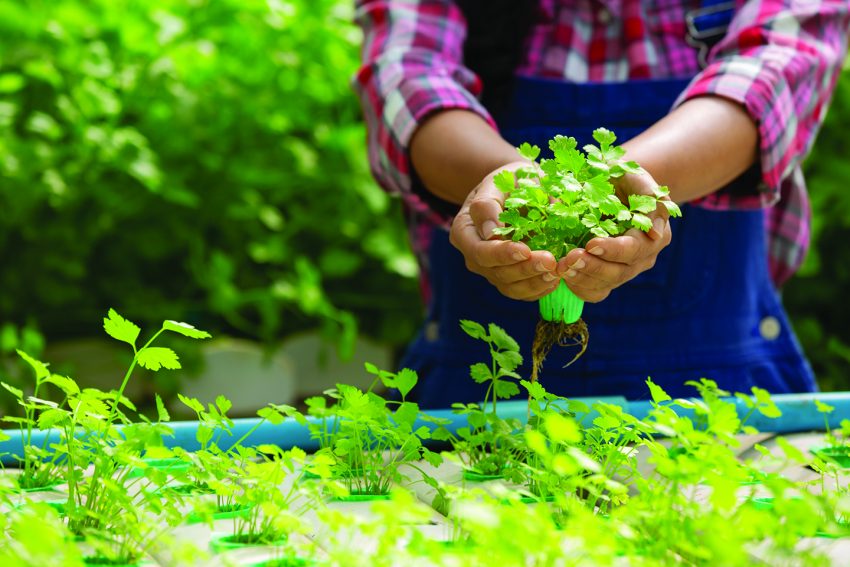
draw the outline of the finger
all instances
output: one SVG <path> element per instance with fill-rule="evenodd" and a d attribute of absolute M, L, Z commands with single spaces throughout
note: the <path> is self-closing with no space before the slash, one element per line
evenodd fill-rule
<path fill-rule="evenodd" d="M 652 228 L 646 233 L 652 240 L 659 240 L 664 238 L 664 232 L 669 230 L 669 213 L 665 207 L 659 204 L 657 207 L 655 212 L 648 215 L 652 222 Z"/>
<path fill-rule="evenodd" d="M 503 209 L 504 195 L 501 191 L 497 190 L 498 196 L 486 190 L 486 185 L 482 185 L 482 190 L 469 204 L 469 214 L 481 238 L 487 240 L 493 236 L 492 231 L 498 226 L 504 226 L 499 220 L 499 216 Z"/>
<path fill-rule="evenodd" d="M 492 281 L 502 284 L 509 284 L 534 277 L 542 276 L 544 281 L 552 282 L 560 278 L 555 272 L 557 264 L 552 254 L 545 251 L 534 251 L 528 260 L 521 262 L 493 268 L 487 277 Z"/>
<path fill-rule="evenodd" d="M 586 247 L 587 253 L 610 262 L 617 262 L 627 264 L 633 264 L 648 256 L 656 254 L 670 242 L 664 233 L 669 232 L 668 226 L 662 234 L 662 239 L 654 240 L 638 229 L 631 229 L 618 237 L 595 238 L 588 242 Z"/>
<path fill-rule="evenodd" d="M 513 265 L 531 259 L 531 251 L 525 243 L 502 240 L 481 240 L 474 229 L 471 232 L 475 234 L 476 239 L 467 250 L 462 250 L 467 261 L 467 266 L 473 265 L 482 268 L 492 268 Z"/>
<path fill-rule="evenodd" d="M 590 303 L 597 303 L 607 298 L 610 294 L 611 289 L 593 289 L 585 288 L 573 282 L 567 281 L 567 284 L 571 291 L 578 297 L 584 301 Z"/>
<path fill-rule="evenodd" d="M 559 284 L 559 280 L 551 281 L 547 281 L 543 280 L 542 276 L 538 276 L 510 284 L 496 286 L 501 293 L 509 298 L 526 301 L 531 301 L 552 292 Z"/>
<path fill-rule="evenodd" d="M 612 289 L 635 277 L 640 272 L 637 265 L 606 261 L 584 252 L 577 255 L 577 259 L 570 265 L 564 276 L 565 280 L 570 284 L 574 284 L 586 289 Z M 641 262 L 640 267 L 647 263 Z M 652 256 L 649 261 L 655 260 Z"/>

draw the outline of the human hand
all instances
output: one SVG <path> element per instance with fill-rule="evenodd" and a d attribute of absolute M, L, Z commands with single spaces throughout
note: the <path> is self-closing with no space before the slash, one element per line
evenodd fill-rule
<path fill-rule="evenodd" d="M 516 161 L 501 167 L 487 175 L 484 179 L 466 198 L 452 224 L 450 232 L 450 241 L 464 256 L 467 269 L 484 277 L 504 295 L 514 299 L 532 301 L 548 294 L 557 287 L 560 277 L 556 272 L 557 261 L 549 251 L 531 251 L 525 243 L 504 240 L 492 234 L 493 229 L 504 224 L 497 220 L 503 208 L 506 195 L 493 184 L 493 176 L 504 169 L 513 170 L 529 165 L 528 161 Z"/>
<path fill-rule="evenodd" d="M 585 247 L 572 250 L 558 262 L 557 273 L 563 276 L 568 286 L 579 298 L 592 303 L 602 301 L 616 288 L 654 266 L 659 252 L 670 243 L 672 236 L 667 209 L 659 204 L 655 212 L 648 215 L 652 220 L 653 226 L 647 233 L 633 228 L 618 237 L 594 238 L 587 243 Z M 627 204 L 629 194 L 652 195 L 658 185 L 649 173 L 643 171 L 613 180 L 618 197 Z"/>

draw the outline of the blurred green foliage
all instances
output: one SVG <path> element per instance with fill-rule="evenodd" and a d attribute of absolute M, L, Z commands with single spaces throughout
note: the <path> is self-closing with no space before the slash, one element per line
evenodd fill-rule
<path fill-rule="evenodd" d="M 821 387 L 826 390 L 850 390 L 850 288 L 850 144 L 846 136 L 847 126 L 850 122 L 850 65 L 846 64 L 824 124 L 813 150 L 804 167 L 812 203 L 813 225 L 813 244 L 804 264 L 796 276 L 784 287 L 783 298 L 803 347 L 811 362 Z"/>
<path fill-rule="evenodd" d="M 317 325 L 346 352 L 359 330 L 394 345 L 409 339 L 420 316 L 415 280 L 416 268 L 396 204 L 371 181 L 365 155 L 365 135 L 358 104 L 348 83 L 358 67 L 360 34 L 352 22 L 352 2 L 345 0 L 0 0 L 0 322 L 24 323 L 32 316 L 48 338 L 99 333 L 98 322 L 110 306 L 141 322 L 182 319 L 212 330 L 270 341 Z"/>
<path fill-rule="evenodd" d="M 235 334 L 271 342 L 292 333 L 317 326 L 346 353 L 358 331 L 397 347 L 409 340 L 420 317 L 415 269 L 396 201 L 389 199 L 370 178 L 366 162 L 364 126 L 349 82 L 358 65 L 359 32 L 353 24 L 350 0 L 0 0 L 0 351 L 41 348 L 37 328 L 49 338 L 100 334 L 98 322 L 109 306 L 144 324 L 171 318 L 187 320 L 213 332 Z M 843 128 L 850 122 L 850 71 L 843 74 L 825 125 L 806 167 L 813 201 L 815 245 L 800 275 L 786 286 L 784 297 L 801 340 L 825 389 L 850 389 L 850 304 L 843 297 L 850 288 L 850 159 Z"/>

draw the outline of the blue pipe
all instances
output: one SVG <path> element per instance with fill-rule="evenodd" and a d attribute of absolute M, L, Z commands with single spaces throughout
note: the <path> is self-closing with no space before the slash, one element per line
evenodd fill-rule
<path fill-rule="evenodd" d="M 782 413 L 781 417 L 774 419 L 766 418 L 756 411 L 748 418 L 747 424 L 761 431 L 781 434 L 824 429 L 825 415 L 817 411 L 814 399 L 835 407 L 834 411 L 825 417 L 830 428 L 838 428 L 842 419 L 850 419 L 850 392 L 829 393 L 772 395 L 773 400 Z M 318 448 L 317 440 L 311 438 L 308 428 L 290 419 L 279 424 L 263 423 L 243 442 L 248 446 L 267 444 L 277 445 L 286 448 L 297 446 L 309 452 Z M 163 439 L 165 447 L 181 447 L 190 451 L 201 448 L 196 439 L 198 421 L 177 421 L 168 423 L 174 434 Z M 590 407 L 596 402 L 603 402 L 621 407 L 623 411 L 643 420 L 652 409 L 652 401 L 629 401 L 621 397 L 609 398 L 577 399 Z M 13 455 L 22 455 L 22 436 L 18 430 L 5 430 L 10 439 L 0 442 L 0 462 L 6 466 L 15 466 L 17 462 Z M 261 421 L 257 418 L 233 419 L 234 424 L 230 436 L 218 440 L 219 447 L 226 450 Z M 497 414 L 504 419 L 514 418 L 524 423 L 527 416 L 527 403 L 521 400 L 499 402 Z M 451 431 L 467 425 L 465 416 L 456 414 L 448 409 L 427 411 L 430 416 L 447 421 L 445 427 Z M 52 443 L 59 440 L 59 430 L 34 430 L 31 444 L 41 446 L 47 435 Z M 726 398 L 729 402 L 734 403 L 740 417 L 746 416 L 749 411 L 743 401 L 736 398 Z M 676 408 L 679 415 L 693 417 L 692 409 Z M 592 422 L 595 412 L 577 417 L 586 423 Z M 433 425 L 420 419 L 415 426 L 425 425 L 433 428 Z"/>

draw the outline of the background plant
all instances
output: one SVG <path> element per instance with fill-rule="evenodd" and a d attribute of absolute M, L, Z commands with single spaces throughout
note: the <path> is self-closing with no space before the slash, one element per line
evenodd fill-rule
<path fill-rule="evenodd" d="M 348 353 L 358 329 L 391 344 L 402 345 L 417 323 L 416 263 L 410 253 L 397 202 L 390 200 L 369 177 L 361 112 L 348 83 L 358 67 L 360 35 L 353 22 L 353 3 L 343 0 L 293 1 L 237 0 L 118 0 L 27 2 L 1 0 L 0 5 L 0 241 L 0 257 L 14 267 L 0 273 L 0 322 L 18 329 L 37 326 L 52 340 L 84 333 L 87 325 L 106 305 L 118 305 L 130 317 L 146 324 L 171 316 L 229 334 L 269 341 L 316 327 Z"/>

